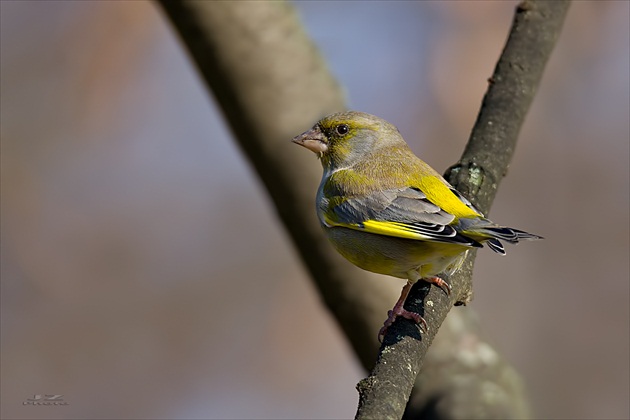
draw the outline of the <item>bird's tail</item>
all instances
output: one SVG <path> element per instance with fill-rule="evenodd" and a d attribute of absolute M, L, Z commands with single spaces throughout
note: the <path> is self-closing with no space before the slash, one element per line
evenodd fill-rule
<path fill-rule="evenodd" d="M 502 240 L 512 244 L 515 244 L 522 240 L 539 240 L 544 238 L 540 236 L 516 229 L 512 228 L 495 225 L 490 222 L 476 225 L 470 226 L 463 232 L 466 236 L 469 236 L 478 241 L 485 244 L 494 251 L 502 255 L 506 254 L 505 250 L 501 242 Z"/>

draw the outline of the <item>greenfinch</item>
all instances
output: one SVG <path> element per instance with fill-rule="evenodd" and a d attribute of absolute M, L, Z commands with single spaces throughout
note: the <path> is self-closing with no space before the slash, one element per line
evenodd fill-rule
<path fill-rule="evenodd" d="M 378 117 L 360 112 L 349 111 L 330 115 L 320 120 L 311 129 L 291 140 L 317 154 L 323 167 L 323 175 L 316 196 L 317 215 L 327 237 L 339 253 L 353 264 L 368 271 L 408 280 L 378 335 L 380 340 L 398 316 L 417 322 L 426 332 L 427 324 L 419 314 L 404 309 L 404 304 L 412 285 L 420 279 L 442 288 L 448 295 L 452 287 L 437 274 L 442 273 L 450 275 L 459 269 L 468 250 L 485 246 L 500 254 L 505 254 L 501 241 L 512 243 L 543 238 L 520 230 L 497 225 L 490 221 L 440 175 L 412 152 L 395 126 Z"/>

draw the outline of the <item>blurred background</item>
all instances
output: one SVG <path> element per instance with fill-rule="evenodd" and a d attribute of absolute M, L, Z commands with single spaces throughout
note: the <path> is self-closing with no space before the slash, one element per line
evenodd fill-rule
<path fill-rule="evenodd" d="M 150 2 L 1 1 L 1 140 L 2 418 L 222 418 L 351 418 L 358 402 L 354 384 L 365 375 L 332 318 L 327 314 L 255 175 L 234 144 L 225 122 L 160 9 Z M 546 241 L 509 248 L 506 258 L 480 251 L 475 270 L 475 299 L 467 309 L 476 312 L 490 340 L 524 377 L 536 418 L 629 418 L 630 337 L 629 286 L 630 2 L 574 2 L 520 137 L 519 147 L 490 214 L 493 220 L 546 236 Z M 510 26 L 516 1 L 496 2 L 297 2 L 296 9 L 346 91 L 351 108 L 376 114 L 397 125 L 416 153 L 441 172 L 459 158 Z M 36 394 L 61 394 L 67 405 L 52 407 L 22 405 Z M 382 277 L 399 291 L 401 282 Z M 302 328 L 302 336 L 285 334 Z"/>

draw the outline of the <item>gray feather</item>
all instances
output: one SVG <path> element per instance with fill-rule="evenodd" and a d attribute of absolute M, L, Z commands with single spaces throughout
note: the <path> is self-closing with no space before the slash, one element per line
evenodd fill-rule
<path fill-rule="evenodd" d="M 334 211 L 341 221 L 348 223 L 360 223 L 367 220 L 389 221 L 405 223 L 424 223 L 434 225 L 447 225 L 454 220 L 454 216 L 444 211 L 438 206 L 430 202 L 422 192 L 409 188 L 401 190 L 388 190 L 375 192 L 367 196 L 350 198 L 334 208 Z"/>

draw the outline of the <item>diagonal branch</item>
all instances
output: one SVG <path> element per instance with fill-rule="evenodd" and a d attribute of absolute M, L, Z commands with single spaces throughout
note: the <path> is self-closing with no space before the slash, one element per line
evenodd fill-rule
<path fill-rule="evenodd" d="M 527 0 L 518 5 L 508 40 L 493 74 L 478 117 L 463 155 L 459 162 L 447 171 L 446 179 L 484 212 L 488 211 L 514 152 L 518 135 L 543 73 L 544 68 L 559 35 L 569 5 L 568 1 Z M 398 419 L 402 417 L 410 394 L 425 355 L 439 327 L 454 304 L 465 304 L 470 300 L 472 285 L 471 281 L 474 255 L 472 251 L 459 272 L 449 280 L 454 292 L 448 297 L 438 288 L 419 281 L 413 288 L 408 299 L 408 309 L 422 314 L 429 326 L 429 333 L 420 336 L 416 326 L 406 319 L 398 319 L 385 337 L 376 365 L 368 378 L 359 383 L 360 400 L 356 418 Z"/>
<path fill-rule="evenodd" d="M 308 38 L 291 5 L 284 2 L 235 1 L 231 2 L 185 1 L 162 0 L 160 5 L 176 29 L 225 115 L 238 143 L 258 174 L 295 246 L 315 282 L 323 300 L 335 317 L 366 369 L 373 365 L 378 347 L 376 336 L 388 304 L 395 299 L 379 278 L 367 276 L 365 272 L 349 264 L 331 247 L 320 228 L 314 209 L 314 198 L 321 175 L 321 167 L 317 161 L 290 143 L 290 139 L 311 126 L 323 116 L 346 108 L 341 89 L 331 75 L 313 43 Z"/>

